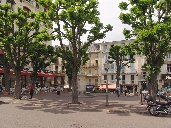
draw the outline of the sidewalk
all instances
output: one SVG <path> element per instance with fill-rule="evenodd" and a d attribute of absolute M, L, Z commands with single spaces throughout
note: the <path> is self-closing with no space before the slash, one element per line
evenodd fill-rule
<path fill-rule="evenodd" d="M 4 96 L 0 95 L 0 101 L 2 101 L 0 104 L 6 103 L 11 104 L 16 104 L 20 106 L 20 108 L 27 109 L 52 109 L 57 108 L 63 110 L 85 111 L 90 111 L 95 112 L 106 111 L 110 113 L 118 112 L 123 113 L 128 113 L 143 112 L 147 111 L 145 109 L 145 105 L 140 105 L 139 102 L 139 97 L 137 96 L 131 96 L 125 97 L 121 95 L 122 96 L 118 97 L 114 94 L 109 94 L 109 106 L 105 106 L 106 98 L 105 93 L 93 93 L 91 94 L 95 96 L 93 97 L 83 96 L 79 96 L 79 102 L 81 102 L 82 103 L 78 105 L 70 104 L 72 100 L 71 94 L 69 93 L 62 93 L 61 96 L 58 96 L 54 93 L 50 93 L 48 92 L 44 94 L 35 94 L 33 97 L 33 99 L 27 99 L 31 96 L 29 95 L 25 95 L 26 99 L 21 100 L 15 99 L 12 98 L 13 95 L 8 96 Z"/>

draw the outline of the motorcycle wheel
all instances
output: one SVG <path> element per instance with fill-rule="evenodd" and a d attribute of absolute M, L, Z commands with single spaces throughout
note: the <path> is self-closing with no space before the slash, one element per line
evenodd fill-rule
<path fill-rule="evenodd" d="M 157 107 L 155 106 L 150 106 L 148 109 L 149 114 L 153 116 L 157 116 L 161 113 L 157 112 L 156 111 Z"/>

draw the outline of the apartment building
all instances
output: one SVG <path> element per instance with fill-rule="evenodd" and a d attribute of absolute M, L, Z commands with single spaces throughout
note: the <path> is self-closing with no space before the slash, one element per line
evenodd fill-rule
<path fill-rule="evenodd" d="M 28 12 L 32 12 L 37 13 L 41 10 L 45 11 L 48 9 L 45 7 L 39 6 L 37 2 L 37 0 L 1 0 L 0 3 L 1 4 L 5 4 L 7 3 L 11 5 L 12 10 L 17 11 L 18 6 L 19 7 Z M 51 71 L 51 66 L 48 66 L 44 72 L 47 76 L 45 77 L 41 77 L 44 75 L 39 73 L 38 75 L 40 76 L 38 80 L 41 85 L 47 86 L 51 84 L 51 79 L 53 79 L 52 75 L 50 75 L 48 76 L 50 69 Z M 25 70 L 22 73 L 21 80 L 22 78 L 22 85 L 23 85 L 27 86 L 30 81 L 30 77 L 29 72 L 27 75 L 25 71 L 29 71 L 27 72 L 33 71 L 31 62 L 30 64 L 25 66 L 23 70 Z M 1 63 L 0 72 L 0 83 L 2 84 L 4 82 L 3 77 L 4 71 L 3 66 L 3 62 Z M 11 88 L 14 84 L 15 80 L 13 75 L 11 72 L 10 78 L 10 82 Z M 42 42 L 45 43 L 47 45 L 52 45 L 52 41 L 45 41 L 47 42 Z M 0 51 L 1 61 L 3 61 L 3 53 L 4 52 Z M 48 29 L 48 31 L 50 34 L 53 30 L 52 29 Z M 41 29 L 45 28 L 44 27 L 44 23 L 42 23 Z"/>
<path fill-rule="evenodd" d="M 87 51 L 88 54 L 90 59 L 85 65 L 81 66 L 80 71 L 78 74 L 78 89 L 83 91 L 87 90 L 98 89 L 106 89 L 107 80 L 108 82 L 108 86 L 110 90 L 115 90 L 116 88 L 116 65 L 115 63 L 111 64 L 109 64 L 108 71 L 105 70 L 105 64 L 108 59 L 109 54 L 109 50 L 112 45 L 119 45 L 123 46 L 123 45 L 131 43 L 133 40 L 124 40 L 120 41 L 106 42 L 98 43 L 94 43 L 90 46 L 89 47 Z M 121 71 L 120 79 L 121 77 L 120 84 L 122 90 L 125 85 L 127 87 L 130 93 L 140 92 L 140 89 L 145 90 L 147 90 L 148 85 L 146 79 L 147 72 L 146 71 L 143 67 L 143 66 L 146 62 L 146 57 L 142 55 L 137 55 L 129 56 L 128 54 L 127 58 L 133 57 L 135 60 L 135 62 L 129 64 L 129 69 L 128 67 L 124 67 Z M 161 67 L 161 71 L 157 78 L 158 86 L 159 90 L 162 87 L 171 87 L 171 52 L 169 52 L 165 59 L 165 64 Z M 64 70 L 64 66 L 62 69 L 62 63 L 60 64 L 61 59 L 59 59 L 58 63 L 54 64 L 53 69 L 55 69 L 55 71 L 59 71 Z M 63 74 L 64 84 L 68 84 L 67 81 L 68 81 L 67 76 L 66 74 Z M 72 48 L 68 46 L 65 47 L 67 47 L 71 50 L 73 49 Z"/>
<path fill-rule="evenodd" d="M 81 78 L 80 79 L 79 78 L 80 82 L 82 77 L 84 77 L 84 80 L 80 83 L 84 83 L 83 87 L 80 85 L 84 90 L 87 89 L 87 90 L 92 89 L 98 88 L 100 84 L 101 72 L 100 68 L 101 66 L 101 55 L 100 44 L 96 43 L 93 43 L 92 45 L 88 47 L 87 54 L 89 55 L 89 59 L 86 64 L 81 67 L 81 70 L 79 74 L 77 75 Z"/>
<path fill-rule="evenodd" d="M 102 64 L 101 71 L 101 84 L 100 88 L 104 89 L 105 88 L 108 80 L 108 88 L 112 90 L 116 88 L 116 63 L 109 64 L 108 71 L 105 70 L 105 64 L 108 59 L 109 54 L 109 50 L 114 44 L 114 46 L 116 45 L 123 46 L 123 45 L 131 43 L 134 40 L 122 40 L 122 41 L 104 42 L 102 42 L 101 47 L 102 59 L 101 66 Z M 138 68 L 140 64 L 139 61 L 140 63 L 139 59 L 141 59 L 136 55 L 131 56 L 129 55 L 125 57 L 127 58 L 131 58 L 131 57 L 135 59 L 135 62 L 128 65 L 131 67 L 124 67 L 121 69 L 121 73 L 120 78 L 121 78 L 120 82 L 121 90 L 121 92 L 123 88 L 125 85 L 128 89 L 130 93 L 133 93 L 138 90 L 137 88 L 139 83 L 138 80 L 139 80 L 138 73 Z"/>

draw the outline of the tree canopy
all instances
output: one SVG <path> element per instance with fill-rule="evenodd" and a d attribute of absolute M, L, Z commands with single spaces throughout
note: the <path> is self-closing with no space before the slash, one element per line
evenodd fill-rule
<path fill-rule="evenodd" d="M 165 57 L 170 49 L 170 44 L 171 36 L 170 38 L 171 30 L 171 19 L 170 14 L 171 5 L 170 7 L 171 1 L 169 0 L 131 0 L 128 2 L 122 2 L 118 5 L 122 11 L 119 17 L 123 24 L 127 24 L 131 26 L 133 28 L 130 30 L 124 29 L 123 33 L 127 39 L 131 38 L 132 37 L 136 37 L 136 38 L 133 44 L 138 54 L 142 54 L 146 56 L 147 63 L 145 66 L 146 71 L 147 69 L 148 74 L 148 78 L 147 78 L 149 90 L 149 93 L 155 97 L 156 92 L 157 82 L 156 83 L 157 76 L 160 72 L 160 68 L 164 63 Z"/>
<path fill-rule="evenodd" d="M 104 26 L 99 17 L 100 13 L 98 10 L 98 0 L 71 0 L 67 1 L 61 0 L 55 0 L 53 3 L 53 0 L 39 0 L 40 4 L 46 7 L 48 7 L 48 11 L 46 12 L 42 12 L 42 19 L 45 19 L 47 23 L 51 23 L 49 21 L 53 22 L 57 25 L 54 29 L 54 39 L 58 40 L 62 49 L 62 53 L 64 56 L 63 60 L 66 60 L 67 63 L 71 64 L 72 70 L 72 102 L 74 103 L 78 103 L 78 93 L 77 76 L 78 70 L 83 62 L 81 62 L 85 60 L 81 59 L 84 57 L 83 51 L 87 49 L 89 45 L 97 40 L 102 39 L 105 37 L 105 36 L 107 32 L 112 30 L 112 26 L 108 25 Z M 68 41 L 71 48 L 70 50 L 70 54 L 68 54 L 68 48 L 66 51 L 64 44 L 65 43 L 64 39 Z M 86 41 L 83 41 L 82 38 L 83 35 L 87 35 L 87 37 Z"/>
<path fill-rule="evenodd" d="M 118 87 L 119 83 L 121 70 L 125 68 L 125 67 L 129 67 L 127 68 L 131 67 L 129 65 L 130 63 L 134 63 L 134 59 L 135 60 L 133 56 L 135 54 L 132 48 L 131 49 L 131 45 L 126 45 L 122 46 L 118 45 L 115 45 L 111 46 L 111 47 L 109 51 L 109 58 L 108 56 L 109 60 L 108 59 L 109 63 L 115 63 L 116 65 L 116 80 L 117 80 L 116 84 Z"/>
<path fill-rule="evenodd" d="M 27 12 L 20 8 L 17 8 L 17 11 L 15 11 L 11 10 L 11 6 L 8 4 L 4 4 L 6 5 L 0 5 L 0 24 L 1 26 L 0 31 L 0 35 L 1 47 L 3 47 L 7 58 L 8 59 L 10 64 L 16 75 L 16 80 L 14 97 L 16 98 L 20 98 L 21 96 L 21 83 L 20 85 L 21 70 L 23 70 L 24 66 L 28 64 L 30 55 L 28 51 L 34 44 L 50 38 L 46 28 L 44 29 L 41 28 L 41 23 L 40 19 L 38 19 L 36 14 L 32 12 Z"/>

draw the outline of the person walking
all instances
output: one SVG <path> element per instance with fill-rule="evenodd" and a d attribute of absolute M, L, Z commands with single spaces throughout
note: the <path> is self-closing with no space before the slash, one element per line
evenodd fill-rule
<path fill-rule="evenodd" d="M 33 88 L 33 84 L 32 82 L 29 86 L 30 94 L 31 97 L 28 99 L 32 99 L 34 91 L 33 90 L 34 86 Z"/>
<path fill-rule="evenodd" d="M 60 95 L 61 89 L 59 85 L 56 90 L 57 90 L 57 95 L 61 96 Z"/>
<path fill-rule="evenodd" d="M 126 98 L 127 89 L 126 85 L 124 88 L 124 93 Z"/>

